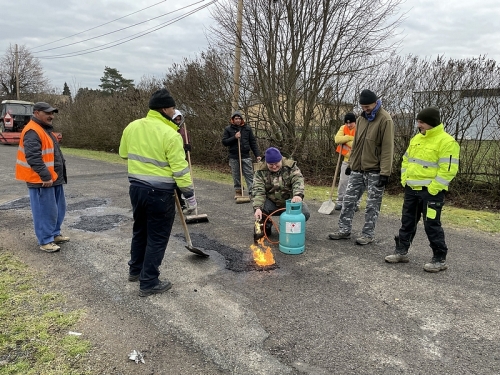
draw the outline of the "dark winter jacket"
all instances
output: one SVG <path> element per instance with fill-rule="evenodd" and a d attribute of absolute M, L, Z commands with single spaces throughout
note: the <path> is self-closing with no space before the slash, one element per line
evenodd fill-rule
<path fill-rule="evenodd" d="M 223 145 L 229 148 L 229 159 L 238 159 L 238 141 L 235 135 L 238 131 L 241 131 L 240 143 L 241 155 L 242 159 L 246 159 L 250 158 L 250 151 L 252 151 L 256 157 L 260 156 L 260 151 L 259 151 L 256 139 L 250 126 L 247 125 L 239 126 L 232 124 L 225 128 L 222 141 Z"/>
<path fill-rule="evenodd" d="M 350 168 L 355 171 L 374 172 L 378 172 L 382 175 L 387 176 L 391 175 L 394 147 L 394 126 L 393 121 L 389 113 L 381 107 L 377 113 L 373 121 L 369 121 L 364 114 L 358 117 L 356 124 L 357 128 L 352 147 L 351 155 L 349 159 Z"/>
<path fill-rule="evenodd" d="M 51 176 L 42 159 L 41 154 L 41 139 L 35 131 L 30 130 L 24 134 L 24 150 L 27 162 L 35 172 L 39 174 L 41 179 L 45 181 L 51 180 Z M 54 144 L 54 169 L 58 176 L 57 180 L 53 182 L 53 186 L 60 185 L 67 182 L 67 177 L 66 173 L 65 160 L 59 146 L 59 144 L 56 138 L 52 133 L 54 130 L 52 125 L 46 124 L 33 116 L 32 120 L 41 126 L 49 135 L 51 137 Z M 41 187 L 42 184 L 27 183 L 28 187 Z"/>

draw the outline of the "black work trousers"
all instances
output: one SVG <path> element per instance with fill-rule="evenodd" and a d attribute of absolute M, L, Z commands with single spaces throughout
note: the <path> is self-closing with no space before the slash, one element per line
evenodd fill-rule
<path fill-rule="evenodd" d="M 140 289 L 149 289 L 154 287 L 159 284 L 159 268 L 163 260 L 165 252 L 169 239 L 175 215 L 175 203 L 174 196 L 172 192 L 159 191 L 151 188 L 135 186 L 131 185 L 129 191 L 130 198 L 133 210 L 133 216 L 134 220 L 133 229 L 133 235 L 131 245 L 131 257 L 128 263 L 129 267 L 129 273 L 132 275 L 140 274 Z"/>
<path fill-rule="evenodd" d="M 444 190 L 434 196 L 428 193 L 427 188 L 420 190 L 413 190 L 410 186 L 405 187 L 404 201 L 402 210 L 401 227 L 399 231 L 399 239 L 402 245 L 408 248 L 412 242 L 417 230 L 417 224 L 423 215 L 424 228 L 433 252 L 433 261 L 445 261 L 448 250 L 445 241 L 444 231 L 441 225 L 441 214 L 444 203 Z"/>

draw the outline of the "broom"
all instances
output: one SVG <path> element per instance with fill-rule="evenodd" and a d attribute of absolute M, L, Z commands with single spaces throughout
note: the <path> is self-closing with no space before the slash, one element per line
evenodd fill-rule
<path fill-rule="evenodd" d="M 194 215 L 186 215 L 185 218 L 185 222 L 188 224 L 195 223 L 208 222 L 208 215 L 206 214 L 198 214 L 198 206 L 197 208 L 196 206 Z M 195 190 L 193 174 L 191 161 L 190 156 L 190 151 L 187 151 L 187 155 L 189 168 L 193 186 L 193 190 Z M 187 138 L 188 131 L 187 130 L 186 124 L 184 124 L 185 133 Z M 187 139 L 183 140 L 187 143 Z"/>
<path fill-rule="evenodd" d="M 243 181 L 242 164 L 241 159 L 241 155 L 240 138 L 238 138 L 238 148 L 239 158 L 240 178 L 240 184 L 241 186 L 242 196 L 236 198 L 236 203 L 239 204 L 244 203 L 248 203 L 251 201 L 249 197 L 244 196 Z"/>

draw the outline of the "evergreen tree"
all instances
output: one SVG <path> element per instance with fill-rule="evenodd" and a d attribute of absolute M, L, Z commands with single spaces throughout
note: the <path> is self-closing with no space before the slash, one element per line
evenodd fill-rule
<path fill-rule="evenodd" d="M 69 96 L 71 100 L 71 93 L 69 87 L 65 81 L 62 94 L 65 95 Z"/>
<path fill-rule="evenodd" d="M 133 88 L 134 86 L 133 80 L 129 79 L 125 79 L 122 75 L 117 69 L 106 66 L 104 70 L 104 75 L 100 79 L 102 83 L 99 86 L 105 94 L 111 94 L 124 91 L 129 88 Z"/>

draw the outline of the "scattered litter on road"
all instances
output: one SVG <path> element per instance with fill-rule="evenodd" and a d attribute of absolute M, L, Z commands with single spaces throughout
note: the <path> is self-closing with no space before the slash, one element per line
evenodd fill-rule
<path fill-rule="evenodd" d="M 134 361 L 137 363 L 141 362 L 144 363 L 145 363 L 143 356 L 139 351 L 133 350 L 129 355 L 129 359 Z"/>
<path fill-rule="evenodd" d="M 81 336 L 82 334 L 82 333 L 71 331 L 69 331 L 68 334 L 70 335 Z"/>

